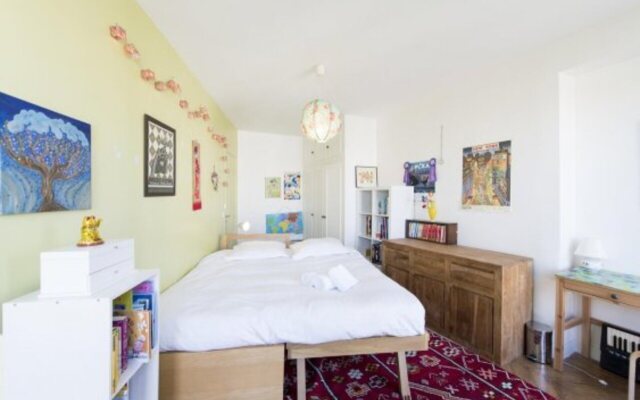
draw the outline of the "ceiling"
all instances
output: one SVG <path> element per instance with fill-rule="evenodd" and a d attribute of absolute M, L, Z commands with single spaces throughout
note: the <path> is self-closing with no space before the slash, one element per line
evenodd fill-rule
<path fill-rule="evenodd" d="M 298 134 L 302 107 L 314 97 L 328 98 L 346 113 L 381 118 L 389 108 L 426 93 L 445 76 L 486 65 L 569 34 L 640 5 L 640 0 L 378 0 L 252 0 L 137 0 L 238 129 L 278 133 Z M 321 80 L 314 75 L 314 66 L 319 63 L 325 64 L 327 73 Z"/>

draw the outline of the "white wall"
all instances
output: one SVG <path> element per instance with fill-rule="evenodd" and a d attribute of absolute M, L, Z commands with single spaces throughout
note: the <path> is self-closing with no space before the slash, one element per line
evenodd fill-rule
<path fill-rule="evenodd" d="M 269 213 L 295 212 L 302 211 L 304 196 L 304 191 L 301 200 L 283 200 L 282 193 L 280 199 L 265 199 L 265 177 L 283 177 L 284 173 L 291 172 L 302 172 L 302 136 L 242 131 L 238 131 L 238 156 L 237 160 L 238 172 L 238 209 L 238 222 L 251 221 L 251 233 L 265 233 L 265 215 Z M 302 190 L 304 190 L 304 175 L 301 179 Z"/>
<path fill-rule="evenodd" d="M 560 223 L 565 211 L 561 208 L 560 175 L 560 110 L 559 73 L 579 67 L 583 69 L 640 55 L 640 9 L 619 18 L 545 46 L 536 51 L 489 68 L 449 79 L 439 88 L 425 89 L 425 96 L 397 106 L 388 118 L 378 120 L 378 160 L 382 185 L 400 184 L 402 180 L 402 163 L 407 160 L 420 160 L 435 156 L 439 153 L 439 126 L 445 125 L 444 165 L 439 165 L 436 200 L 439 208 L 439 219 L 459 222 L 459 244 L 525 255 L 534 258 L 534 318 L 549 324 L 553 323 L 555 295 L 554 272 L 568 266 L 565 255 L 568 250 L 560 247 L 561 229 Z M 461 209 L 462 147 L 506 139 L 512 140 L 513 155 L 512 176 L 512 209 L 508 212 L 485 212 Z"/>
<path fill-rule="evenodd" d="M 640 253 L 637 248 L 637 242 L 640 237 L 640 57 L 626 62 L 619 63 L 575 76 L 576 164 L 576 194 L 575 198 L 576 220 L 575 238 L 596 237 L 601 238 L 608 256 L 605 262 L 607 269 L 640 275 Z M 593 308 L 594 317 L 640 331 L 640 313 L 598 301 Z"/>
<path fill-rule="evenodd" d="M 344 242 L 346 246 L 355 247 L 356 225 L 356 207 L 357 191 L 355 185 L 355 166 L 377 166 L 377 124 L 375 119 L 350 115 L 345 115 L 344 142 L 344 206 Z"/>

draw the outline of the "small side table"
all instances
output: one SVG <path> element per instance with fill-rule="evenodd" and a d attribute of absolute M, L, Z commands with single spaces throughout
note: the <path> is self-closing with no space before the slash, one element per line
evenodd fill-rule
<path fill-rule="evenodd" d="M 589 359 L 590 347 L 591 317 L 591 298 L 601 299 L 612 303 L 624 305 L 640 309 L 640 276 L 619 273 L 606 270 L 595 271 L 582 267 L 577 267 L 556 274 L 556 298 L 555 341 L 553 367 L 560 372 L 563 368 L 564 352 L 564 334 L 565 330 L 581 325 L 582 333 L 581 354 Z M 582 315 L 565 321 L 565 296 L 567 290 L 582 295 Z"/>

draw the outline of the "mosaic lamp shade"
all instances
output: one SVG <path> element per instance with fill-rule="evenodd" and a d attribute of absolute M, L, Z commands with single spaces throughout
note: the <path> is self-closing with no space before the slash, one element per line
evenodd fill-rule
<path fill-rule="evenodd" d="M 324 100 L 316 99 L 307 104 L 304 109 L 301 126 L 303 134 L 309 138 L 319 143 L 325 143 L 341 132 L 343 128 L 343 116 L 339 109 L 334 105 Z"/>

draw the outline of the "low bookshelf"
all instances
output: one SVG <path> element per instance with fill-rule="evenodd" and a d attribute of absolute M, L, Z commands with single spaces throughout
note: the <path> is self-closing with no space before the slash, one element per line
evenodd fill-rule
<path fill-rule="evenodd" d="M 443 244 L 453 245 L 457 244 L 457 232 L 458 228 L 457 223 L 449 223 L 421 220 L 406 220 L 405 236 L 408 238 Z"/>

